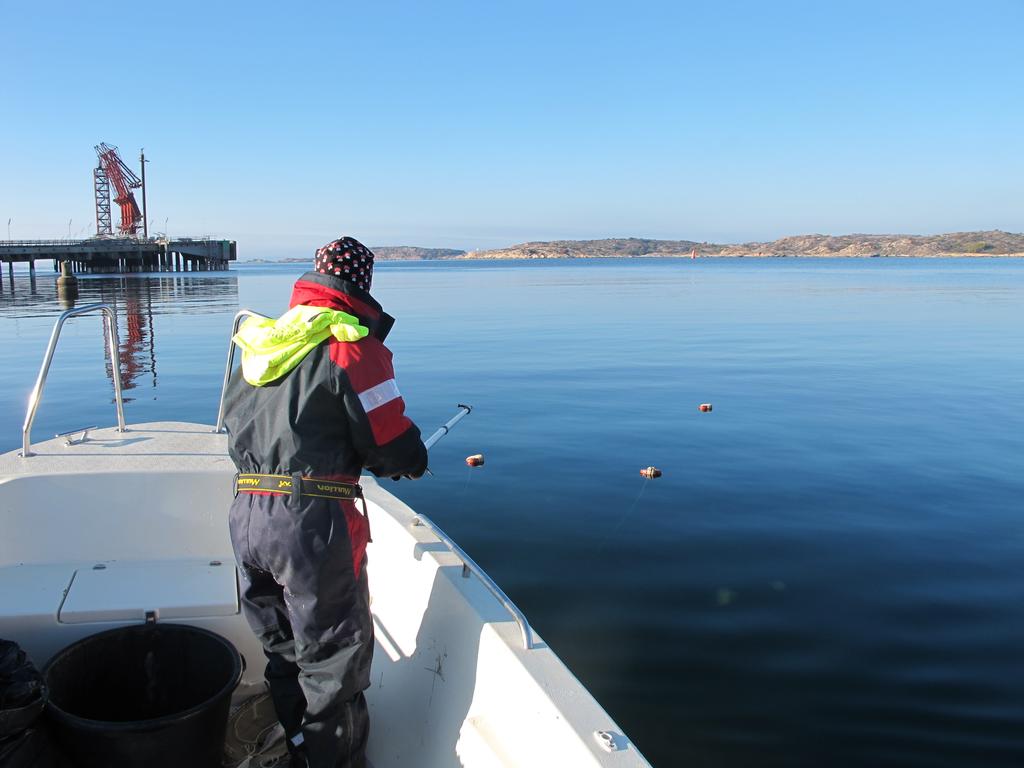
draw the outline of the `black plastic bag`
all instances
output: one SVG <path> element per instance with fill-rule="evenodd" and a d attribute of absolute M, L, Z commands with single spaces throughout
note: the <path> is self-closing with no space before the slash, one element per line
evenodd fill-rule
<path fill-rule="evenodd" d="M 42 676 L 18 645 L 12 641 L 0 640 L 0 739 L 4 740 L 17 735 L 32 725 L 36 720 L 44 707 L 46 697 Z"/>
<path fill-rule="evenodd" d="M 15 736 L 0 740 L 0 768 L 69 768 L 70 764 L 65 757 L 58 752 L 50 735 L 45 728 L 35 727 L 24 730 Z"/>

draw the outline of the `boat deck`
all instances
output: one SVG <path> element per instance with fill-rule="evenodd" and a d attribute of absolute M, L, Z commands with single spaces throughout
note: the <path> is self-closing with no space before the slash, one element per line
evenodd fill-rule
<path fill-rule="evenodd" d="M 0 636 L 16 640 L 40 666 L 59 649 L 94 632 L 144 621 L 146 616 L 208 628 L 229 639 L 248 661 L 238 699 L 263 691 L 263 653 L 238 608 L 237 584 L 226 519 L 232 498 L 234 467 L 226 454 L 226 437 L 206 425 L 163 422 L 130 426 L 123 434 L 112 428 L 92 430 L 85 441 L 66 446 L 63 437 L 40 442 L 27 459 L 11 451 L 0 459 Z M 368 756 L 375 768 L 483 766 L 644 766 L 648 764 L 612 720 L 483 572 L 438 529 L 368 477 L 362 477 L 374 538 L 368 549 L 375 642 L 371 688 L 366 692 L 372 724 Z"/>

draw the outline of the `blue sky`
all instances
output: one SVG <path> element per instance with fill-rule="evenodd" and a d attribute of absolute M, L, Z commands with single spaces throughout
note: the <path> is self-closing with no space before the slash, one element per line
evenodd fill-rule
<path fill-rule="evenodd" d="M 937 232 L 995 228 L 1024 232 L 1024 2 L 583 2 L 285 3 L 173 2 L 121 6 L 0 0 L 0 237 L 9 218 L 13 237 L 58 237 L 95 231 L 91 183 L 94 143 L 111 142 L 131 163 L 146 148 L 150 221 L 173 234 L 211 234 L 239 239 L 241 255 L 302 255 L 339 233 L 351 234 L 368 243 L 490 248 L 533 239 L 639 236 L 734 242 L 813 232 Z"/>

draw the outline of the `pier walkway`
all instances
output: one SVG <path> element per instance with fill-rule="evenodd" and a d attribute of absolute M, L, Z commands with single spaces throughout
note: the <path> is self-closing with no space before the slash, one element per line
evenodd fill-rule
<path fill-rule="evenodd" d="M 229 262 L 237 259 L 236 241 L 208 238 L 152 239 L 132 238 L 89 238 L 81 240 L 0 241 L 0 282 L 3 278 L 3 262 L 7 264 L 8 276 L 13 280 L 15 263 L 28 263 L 30 276 L 35 274 L 37 261 L 52 262 L 54 272 L 60 273 L 62 262 L 68 262 L 72 273 L 115 273 L 205 271 L 227 269 Z"/>

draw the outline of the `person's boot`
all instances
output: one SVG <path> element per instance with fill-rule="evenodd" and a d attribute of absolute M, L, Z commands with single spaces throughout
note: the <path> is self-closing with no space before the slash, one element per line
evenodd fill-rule
<path fill-rule="evenodd" d="M 293 737 L 286 739 L 289 757 L 289 768 L 308 768 L 308 764 L 302 744 L 303 737 L 301 731 Z"/>

